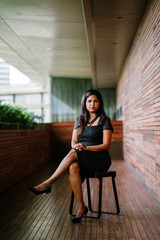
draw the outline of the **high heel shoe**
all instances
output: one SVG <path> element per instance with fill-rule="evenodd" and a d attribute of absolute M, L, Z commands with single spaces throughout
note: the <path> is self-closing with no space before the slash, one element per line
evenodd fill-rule
<path fill-rule="evenodd" d="M 40 191 L 37 190 L 33 187 L 29 187 L 29 190 L 36 195 L 39 195 L 45 193 L 47 194 L 51 192 L 51 187 L 50 187 L 47 189 Z"/>
<path fill-rule="evenodd" d="M 88 212 L 88 209 L 85 205 L 85 209 L 82 215 L 80 216 L 82 217 L 73 218 L 72 221 L 73 223 L 77 223 L 81 222 L 81 220 L 84 214 L 85 216 Z"/>

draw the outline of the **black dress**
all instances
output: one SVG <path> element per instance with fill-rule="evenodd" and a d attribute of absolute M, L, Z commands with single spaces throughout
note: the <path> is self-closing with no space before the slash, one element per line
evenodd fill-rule
<path fill-rule="evenodd" d="M 94 177 L 94 173 L 97 172 L 104 172 L 108 170 L 111 164 L 111 160 L 109 152 L 107 150 L 103 151 L 94 151 L 82 150 L 80 151 L 76 149 L 77 154 L 78 158 L 79 168 L 80 166 L 81 176 L 83 180 L 86 176 L 90 176 Z M 103 143 L 103 130 L 107 129 L 112 131 L 113 133 L 113 128 L 109 118 L 103 119 L 101 116 L 100 119 L 97 125 L 95 126 L 85 126 L 81 134 L 78 135 L 78 142 L 82 143 L 85 146 L 89 146 L 98 145 Z M 78 128 L 77 127 L 75 122 L 75 124 L 74 129 Z"/>

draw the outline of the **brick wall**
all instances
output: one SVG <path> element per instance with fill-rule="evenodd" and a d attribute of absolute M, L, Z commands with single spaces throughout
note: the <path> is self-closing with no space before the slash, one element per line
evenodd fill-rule
<path fill-rule="evenodd" d="M 124 144 L 123 142 L 124 150 L 124 159 L 130 163 L 135 169 L 145 184 L 153 193 L 160 200 L 160 21 L 159 23 L 160 15 L 160 0 L 156 0 L 154 1 L 150 1 L 136 35 L 130 52 L 123 68 L 123 70 L 117 86 L 117 108 L 122 105 L 123 134 Z"/>

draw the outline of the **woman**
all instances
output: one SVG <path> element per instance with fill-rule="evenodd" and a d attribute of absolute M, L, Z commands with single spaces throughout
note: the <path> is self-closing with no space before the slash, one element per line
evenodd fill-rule
<path fill-rule="evenodd" d="M 71 144 L 72 148 L 70 152 L 67 154 L 51 177 L 39 185 L 34 188 L 32 187 L 28 188 L 37 195 L 44 193 L 49 193 L 51 190 L 51 185 L 69 168 L 69 178 L 71 187 L 78 202 L 79 208 L 76 217 L 72 221 L 73 223 L 80 222 L 83 215 L 87 215 L 88 209 L 85 205 L 83 200 L 82 187 L 82 182 L 86 176 L 94 176 L 94 172 L 103 172 L 108 170 L 111 164 L 111 159 L 108 151 L 110 147 L 113 128 L 110 121 L 110 118 L 105 115 L 103 104 L 103 100 L 101 95 L 99 91 L 92 89 L 86 91 L 82 97 L 81 105 L 82 109 L 81 114 L 76 120 L 72 135 L 72 140 Z"/>

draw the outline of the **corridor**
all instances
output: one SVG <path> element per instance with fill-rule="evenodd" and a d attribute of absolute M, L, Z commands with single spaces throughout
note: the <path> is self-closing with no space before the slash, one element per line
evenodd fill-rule
<path fill-rule="evenodd" d="M 116 170 L 117 172 L 116 182 L 120 207 L 121 212 L 120 212 L 119 216 L 113 215 L 105 215 L 103 214 L 100 220 L 88 219 L 83 218 L 81 224 L 72 224 L 71 217 L 68 213 L 69 209 L 70 195 L 71 191 L 68 180 L 67 173 L 53 185 L 51 194 L 43 196 L 34 196 L 28 189 L 28 185 L 35 185 L 49 177 L 56 166 L 52 163 L 48 164 L 36 171 L 31 175 L 1 194 L 0 198 L 1 208 L 1 226 L 0 239 L 7 240 L 39 240 L 64 239 L 68 240 L 73 239 L 87 240 L 110 239 L 147 239 L 160 240 L 160 207 L 158 202 L 149 191 L 145 188 L 143 184 L 134 173 L 134 172 L 125 161 L 115 160 L 112 164 L 111 170 Z M 109 211 L 115 211 L 115 204 L 112 191 L 111 178 L 106 178 L 103 183 L 103 208 Z M 91 179 L 91 190 L 93 205 L 95 207 L 97 206 L 98 194 L 98 179 Z M 84 182 L 84 198 L 87 205 L 86 190 L 86 186 Z M 74 212 L 78 208 L 75 203 Z"/>

